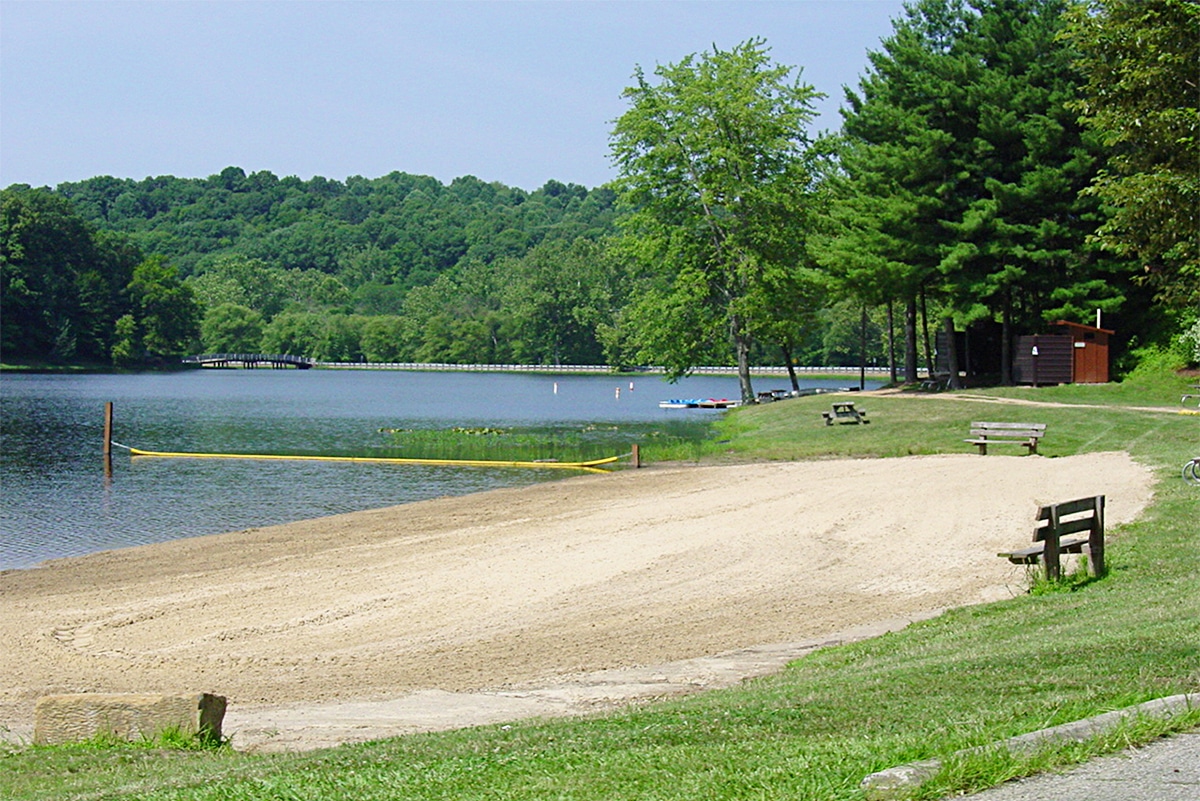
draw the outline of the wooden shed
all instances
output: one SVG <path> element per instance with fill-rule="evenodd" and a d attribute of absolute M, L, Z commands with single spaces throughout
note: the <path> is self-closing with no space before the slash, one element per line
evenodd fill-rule
<path fill-rule="evenodd" d="M 1106 329 L 1065 321 L 1057 321 L 1053 325 L 1072 339 L 1073 351 L 1073 383 L 1107 383 L 1109 379 L 1109 341 L 1114 332 Z"/>
<path fill-rule="evenodd" d="M 1013 361 L 1013 378 L 1016 383 L 1034 385 L 1076 383 L 1106 383 L 1109 379 L 1109 339 L 1115 332 L 1104 329 L 1065 321 L 1052 323 L 1053 334 L 1018 336 Z"/>
<path fill-rule="evenodd" d="M 1018 336 L 1013 359 L 1013 381 L 1018 384 L 1030 384 L 1034 386 L 1072 383 L 1073 369 L 1073 350 L 1071 337 L 1053 334 Z"/>

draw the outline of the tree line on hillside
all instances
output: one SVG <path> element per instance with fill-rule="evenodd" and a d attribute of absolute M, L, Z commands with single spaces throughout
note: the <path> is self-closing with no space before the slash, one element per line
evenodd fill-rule
<path fill-rule="evenodd" d="M 281 178 L 266 170 L 246 174 L 242 168 L 230 166 L 205 180 L 162 176 L 137 181 L 104 176 L 57 186 L 56 193 L 72 199 L 85 219 L 98 228 L 124 233 L 147 253 L 166 257 L 186 275 L 200 275 L 221 257 L 240 256 L 287 270 L 314 270 L 339 277 L 352 291 L 364 287 L 395 286 L 399 292 L 428 283 L 463 259 L 487 263 L 506 256 L 519 256 L 540 242 L 602 237 L 610 230 L 613 213 L 613 191 L 551 181 L 533 193 L 466 175 L 445 186 L 434 178 L 397 172 L 375 179 L 353 176 L 343 182 L 318 176 L 306 181 L 293 176 Z"/>
<path fill-rule="evenodd" d="M 102 177 L 61 185 L 54 192 L 15 186 L 3 191 L 11 222 L 4 226 L 4 297 L 21 310 L 23 299 L 40 298 L 42 321 L 24 335 L 26 317 L 14 314 L 2 349 L 14 359 L 106 359 L 115 341 L 115 309 L 64 304 L 55 292 L 23 291 L 41 281 L 70 284 L 81 258 L 56 259 L 54 237 L 30 237 L 28 223 L 17 222 L 22 215 L 61 227 L 64 240 L 119 242 L 134 262 L 151 256 L 174 267 L 203 314 L 175 342 L 174 352 L 231 346 L 252 350 L 284 344 L 314 357 L 350 361 L 400 352 L 401 342 L 380 350 L 381 332 L 395 330 L 398 318 L 433 317 L 429 343 L 419 350 L 453 360 L 480 349 L 468 346 L 481 324 L 499 330 L 493 311 L 500 298 L 478 296 L 489 287 L 472 285 L 491 266 L 511 278 L 517 268 L 509 263 L 539 247 L 548 252 L 574 247 L 578 250 L 612 232 L 614 192 L 551 181 L 532 193 L 465 176 L 446 186 L 431 178 L 395 173 L 373 180 L 355 177 L 343 183 L 318 177 L 305 181 L 231 167 L 207 179 L 151 178 L 140 181 Z M 49 347 L 43 329 L 79 328 L 85 317 L 99 332 L 81 349 Z M 509 358 L 553 359 L 586 346 L 571 341 L 543 353 L 517 341 L 503 349 Z M 421 308 L 433 285 L 447 302 L 433 315 Z M 373 332 L 368 348 L 353 339 L 367 327 Z M 497 276 L 488 279 L 490 289 L 514 290 Z M 165 355 L 156 346 L 141 354 L 153 362 Z M 508 322 L 505 338 L 529 325 Z M 116 282 L 116 294 L 124 293 L 128 276 Z M 439 352 L 436 342 L 448 339 L 454 346 Z M 444 294 L 451 290 L 464 295 L 458 303 Z M 550 336 L 522 333 L 525 342 Z M 56 205 L 42 194 L 71 203 Z M 521 301 L 522 307 L 535 308 L 538 302 Z M 414 287 L 425 291 L 409 298 Z"/>
<path fill-rule="evenodd" d="M 814 142 L 805 134 L 817 93 L 793 68 L 774 63 L 764 39 L 699 53 L 647 75 L 638 69 L 610 138 L 619 179 L 597 190 L 551 181 L 533 193 L 467 177 L 446 184 L 397 172 L 377 179 L 303 180 L 231 167 L 207 179 L 92 179 L 47 190 L 5 189 L 0 272 L 4 354 L 22 358 L 158 360 L 190 350 L 279 352 L 337 361 L 664 365 L 677 376 L 702 363 L 737 364 L 747 398 L 752 364 L 891 363 L 908 381 L 933 368 L 931 327 L 944 331 L 942 360 L 959 365 L 955 332 L 987 322 L 1001 329 L 1000 343 L 1059 319 L 1090 323 L 1097 309 L 1135 345 L 1176 343 L 1200 318 L 1200 262 L 1196 240 L 1200 171 L 1195 100 L 1200 11 L 1182 0 L 1096 0 L 1073 6 L 1057 0 L 919 0 L 907 7 L 847 98 L 841 132 Z"/>

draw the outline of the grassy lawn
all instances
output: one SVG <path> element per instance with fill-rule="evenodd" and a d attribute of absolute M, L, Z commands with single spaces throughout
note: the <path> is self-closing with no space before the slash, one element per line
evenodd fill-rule
<path fill-rule="evenodd" d="M 222 749 L 182 751 L 130 746 L 31 748 L 0 751 L 0 797 L 7 799 L 519 799 L 860 799 L 860 779 L 873 771 L 978 745 L 1163 696 L 1200 690 L 1200 488 L 1183 483 L 1179 471 L 1184 460 L 1200 454 L 1200 417 L 1179 414 L 1179 396 L 1194 379 L 1166 377 L 1118 386 L 968 391 L 960 394 L 997 399 L 997 403 L 962 399 L 953 394 L 862 396 L 871 425 L 826 427 L 820 419 L 829 397 L 803 398 L 741 410 L 726 418 L 706 460 L 810 459 L 974 452 L 963 440 L 972 419 L 1046 422 L 1041 452 L 1048 457 L 1123 449 L 1156 472 L 1159 483 L 1153 503 L 1139 522 L 1109 530 L 1109 576 L 1082 586 L 957 610 L 877 639 L 813 653 L 778 674 L 737 687 L 581 720 L 529 721 L 442 734 L 413 736 L 299 755 L 249 756 Z M 952 764 L 920 796 L 936 798 L 1156 736 L 1164 727 L 1149 720 L 1088 744 L 1058 747 L 1027 758 L 993 757 Z M 1200 711 L 1171 725 L 1200 726 Z"/>

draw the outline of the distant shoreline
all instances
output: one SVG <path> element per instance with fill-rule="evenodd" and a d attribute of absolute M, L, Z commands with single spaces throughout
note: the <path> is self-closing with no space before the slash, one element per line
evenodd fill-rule
<path fill-rule="evenodd" d="M 417 363 L 322 362 L 314 362 L 313 369 L 353 369 L 411 371 L 416 372 L 505 372 L 556 375 L 604 374 L 616 376 L 665 375 L 667 371 L 661 367 L 624 368 L 605 365 L 540 365 Z M 197 369 L 248 369 L 232 367 L 214 368 L 188 364 L 176 364 L 134 369 L 91 364 L 68 364 L 64 365 L 0 363 L 0 373 L 57 374 L 117 374 L 179 372 Z M 876 380 L 889 375 L 889 368 L 874 366 L 865 368 L 836 366 L 794 366 L 796 375 L 811 378 L 834 378 L 857 375 L 862 372 Z M 730 366 L 701 366 L 693 369 L 688 375 L 721 375 L 736 376 L 738 368 Z M 753 377 L 788 377 L 787 367 L 782 366 L 757 366 L 749 368 Z"/>

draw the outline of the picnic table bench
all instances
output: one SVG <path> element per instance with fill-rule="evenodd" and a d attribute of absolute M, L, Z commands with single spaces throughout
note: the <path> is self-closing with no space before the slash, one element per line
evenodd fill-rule
<path fill-rule="evenodd" d="M 1065 554 L 1086 554 L 1091 575 L 1098 576 L 1104 574 L 1104 516 L 1105 496 L 1099 495 L 1040 507 L 1036 519 L 1032 546 L 1012 551 L 999 552 L 998 556 L 1008 558 L 1013 564 L 1034 564 L 1042 560 L 1048 579 L 1058 578 L 1061 572 L 1060 555 Z M 1087 531 L 1087 537 L 1073 537 L 1067 536 Z"/>
<path fill-rule="evenodd" d="M 857 424 L 861 423 L 866 424 L 870 422 L 867 418 L 867 411 L 856 408 L 854 402 L 833 402 L 831 411 L 821 412 L 827 426 L 835 422 Z"/>
<path fill-rule="evenodd" d="M 972 422 L 970 431 L 971 437 L 963 441 L 977 446 L 981 455 L 986 455 L 989 444 L 1017 444 L 1026 447 L 1029 454 L 1036 454 L 1039 440 L 1044 436 L 1046 425 L 1037 423 L 987 422 Z"/>

